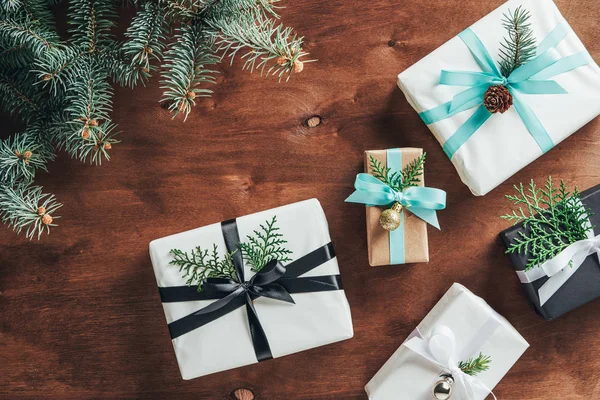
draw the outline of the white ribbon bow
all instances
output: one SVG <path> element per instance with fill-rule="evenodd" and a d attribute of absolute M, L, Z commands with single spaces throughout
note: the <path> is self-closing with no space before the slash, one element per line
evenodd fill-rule
<path fill-rule="evenodd" d="M 496 398 L 492 391 L 476 378 L 463 372 L 458 365 L 459 361 L 458 351 L 454 333 L 450 328 L 444 325 L 438 325 L 433 328 L 430 339 L 424 339 L 420 333 L 408 340 L 403 345 L 420 356 L 441 367 L 445 371 L 450 373 L 455 382 L 454 395 L 458 395 L 458 399 L 470 400 L 475 398 L 475 392 L 491 393 L 495 400 Z"/>
<path fill-rule="evenodd" d="M 530 283 L 547 276 L 551 278 L 541 286 L 538 291 L 541 307 L 545 304 L 579 268 L 587 257 L 596 253 L 600 257 L 600 235 L 594 237 L 593 229 L 586 232 L 587 239 L 578 241 L 570 245 L 557 255 L 544 263 L 539 268 L 535 268 L 525 271 L 517 271 L 517 275 L 522 283 Z"/>

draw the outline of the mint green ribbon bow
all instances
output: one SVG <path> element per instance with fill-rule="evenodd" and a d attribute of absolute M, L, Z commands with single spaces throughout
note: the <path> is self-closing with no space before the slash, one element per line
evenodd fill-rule
<path fill-rule="evenodd" d="M 428 125 L 445 119 L 472 108 L 478 107 L 474 114 L 444 143 L 443 150 L 450 159 L 458 150 L 492 115 L 483 104 L 484 93 L 491 85 L 504 85 L 513 96 L 513 105 L 530 133 L 544 153 L 555 147 L 553 141 L 529 105 L 524 100 L 521 94 L 567 94 L 566 90 L 551 78 L 589 63 L 590 56 L 586 51 L 558 59 L 553 50 L 569 33 L 568 25 L 562 22 L 538 45 L 536 57 L 513 71 L 507 79 L 502 75 L 482 42 L 470 28 L 458 34 L 468 48 L 483 72 L 441 70 L 440 85 L 466 86 L 471 87 L 455 95 L 451 101 L 419 114 L 423 121 Z"/>
<path fill-rule="evenodd" d="M 409 187 L 401 192 L 395 190 L 380 180 L 369 174 L 362 173 L 357 175 L 354 186 L 356 191 L 349 196 L 344 202 L 348 202 L 364 204 L 370 206 L 386 206 L 396 202 L 400 203 L 404 207 L 411 211 L 416 216 L 433 226 L 440 229 L 436 211 L 444 209 L 446 205 L 446 195 L 445 191 L 438 189 L 422 187 Z"/>

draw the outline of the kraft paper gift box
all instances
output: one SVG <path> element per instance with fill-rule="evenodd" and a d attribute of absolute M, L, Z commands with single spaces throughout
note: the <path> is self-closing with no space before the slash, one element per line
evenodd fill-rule
<path fill-rule="evenodd" d="M 182 379 L 189 379 L 254 363 L 272 357 L 279 357 L 351 338 L 353 331 L 350 309 L 339 276 L 339 269 L 329 234 L 327 220 L 319 202 L 312 199 L 206 226 L 152 241 L 150 245 L 150 254 Z M 292 262 L 283 263 L 287 269 L 284 275 L 275 282 L 278 290 L 282 287 L 288 291 L 295 304 L 262 296 L 253 296 L 258 292 L 273 290 L 273 284 L 252 288 L 253 273 L 244 258 L 244 277 L 249 284 L 228 283 L 242 294 L 226 304 L 224 308 L 231 307 L 230 312 L 218 310 L 217 317 L 206 323 L 198 322 L 197 313 L 203 319 L 215 311 L 207 307 L 223 301 L 224 294 L 211 299 L 208 282 L 200 293 L 195 286 L 189 288 L 178 267 L 170 264 L 173 258 L 169 250 L 178 249 L 188 252 L 197 247 L 212 250 L 215 243 L 220 254 L 230 251 L 236 235 L 242 240 L 276 216 L 278 231 L 288 242 L 284 244 L 291 252 Z M 253 336 L 259 336 L 254 319 L 252 334 L 249 329 L 249 318 L 255 315 L 265 334 L 261 350 Z M 272 271 L 254 282 L 267 280 Z M 213 289 L 223 282 L 217 279 Z M 251 289 L 243 293 L 248 284 Z M 236 305 L 232 306 L 238 299 L 242 300 Z"/>
<path fill-rule="evenodd" d="M 357 175 L 354 186 L 356 190 L 344 201 L 366 205 L 367 237 L 369 262 L 371 266 L 390 265 L 421 262 L 428 262 L 429 258 L 428 252 L 427 223 L 439 229 L 436 211 L 446 208 L 446 193 L 439 189 L 424 187 L 422 163 L 418 160 L 423 154 L 423 150 L 414 148 L 397 148 L 384 150 L 371 150 L 365 152 L 365 173 Z M 394 178 L 400 176 L 400 183 L 405 178 L 406 167 L 412 163 L 412 172 L 408 176 L 418 173 L 415 177 L 418 181 L 404 187 Z M 394 224 L 384 218 L 387 223 L 379 221 L 382 215 L 389 217 L 395 215 Z M 374 176 L 374 168 L 379 168 L 382 174 L 388 177 Z M 382 225 L 387 225 L 391 231 L 384 229 Z M 371 158 L 378 165 L 372 165 Z M 390 170 L 383 174 L 386 169 Z"/>
<path fill-rule="evenodd" d="M 463 400 L 483 400 L 513 366 L 529 346 L 525 340 L 507 320 L 496 312 L 482 299 L 460 284 L 454 283 L 413 332 L 369 382 L 365 388 L 370 400 L 431 400 L 433 387 L 443 373 L 451 372 L 454 380 L 452 399 Z M 473 377 L 477 380 L 468 396 L 461 390 L 459 372 L 455 371 L 457 363 L 479 355 L 480 353 L 490 357 L 489 369 Z M 441 361 L 445 358 L 436 353 L 448 351 L 455 367 L 446 368 L 427 358 L 436 354 Z M 451 341 L 444 341 L 453 336 L 454 346 Z M 448 343 L 440 349 L 437 345 Z"/>
<path fill-rule="evenodd" d="M 531 304 L 539 315 L 548 321 L 560 316 L 595 299 L 600 296 L 600 265 L 597 253 L 592 249 L 593 254 L 587 255 L 580 267 L 559 287 L 557 291 L 553 294 L 542 304 L 544 300 L 540 298 L 540 289 L 551 279 L 545 276 L 531 282 L 523 282 L 522 286 Z M 591 228 L 591 238 L 599 233 L 600 221 L 600 184 L 581 193 L 580 197 L 582 204 L 593 212 L 589 217 Z M 507 249 L 519 235 L 519 232 L 530 233 L 530 230 L 520 223 L 500 233 L 500 238 Z M 510 253 L 508 255 L 516 271 L 524 271 L 528 261 L 528 255 L 524 253 Z M 565 266 L 567 272 L 571 272 L 572 267 Z"/>
<path fill-rule="evenodd" d="M 453 163 L 463 181 L 475 195 L 484 195 L 582 127 L 600 113 L 600 69 L 587 52 L 582 43 L 551 0 L 511 0 L 495 10 L 403 72 L 399 74 L 397 82 L 410 104 L 420 115 Z M 449 76 L 446 71 L 485 73 L 500 77 L 490 84 L 511 84 L 503 81 L 497 67 L 500 45 L 507 33 L 502 24 L 503 14 L 516 10 L 521 5 L 531 13 L 530 23 L 539 46 L 537 52 L 550 66 L 528 78 L 533 69 L 525 69 L 518 75 L 511 75 L 517 83 L 510 87 L 514 98 L 514 105 L 505 113 L 489 114 L 482 104 L 483 92 L 489 83 L 485 84 L 470 104 L 458 108 L 462 103 L 455 95 L 469 89 L 478 91 L 463 81 L 466 77 Z M 476 48 L 477 37 L 489 54 L 488 63 L 476 60 L 466 43 L 470 42 L 472 48 Z M 540 80 L 557 83 L 560 87 L 552 83 L 539 83 Z M 534 88 L 543 84 L 544 88 Z M 538 94 L 545 91 L 549 94 Z"/>

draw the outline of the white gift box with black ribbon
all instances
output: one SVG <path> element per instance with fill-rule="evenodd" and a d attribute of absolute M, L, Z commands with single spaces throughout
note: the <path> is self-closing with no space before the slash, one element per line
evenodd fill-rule
<path fill-rule="evenodd" d="M 579 129 L 600 114 L 600 69 L 591 57 L 580 40 L 551 0 L 511 0 L 486 16 L 403 72 L 398 75 L 398 85 L 411 105 L 420 115 L 452 161 L 462 180 L 475 195 L 484 195 Z M 530 23 L 539 46 L 537 53 L 544 68 L 539 72 L 534 64 L 523 66 L 537 73 L 529 77 L 526 69 L 506 80 L 497 76 L 499 53 L 502 40 L 508 34 L 502 25 L 503 14 L 515 11 L 521 5 L 531 13 Z M 492 85 L 509 85 L 515 103 L 506 113 L 488 114 L 483 104 L 483 90 Z M 491 58 L 491 64 L 476 58 L 467 44 L 474 48 L 483 46 Z M 455 96 L 466 90 L 475 93 L 475 98 Z M 479 88 L 481 92 L 471 85 L 486 79 L 490 81 Z"/>
<path fill-rule="evenodd" d="M 484 400 L 521 356 L 529 346 L 527 342 L 506 319 L 493 310 L 485 301 L 471 292 L 462 285 L 455 283 L 446 293 L 399 348 L 368 383 L 365 388 L 370 400 L 431 400 L 433 387 L 443 374 L 451 374 L 454 380 L 452 399 L 461 400 Z M 489 369 L 475 376 L 466 375 L 459 370 L 458 363 L 481 354 L 491 357 Z"/>
<path fill-rule="evenodd" d="M 315 198 L 281 207 L 206 226 L 152 241 L 150 245 L 150 254 L 181 375 L 185 380 L 258 362 L 258 358 L 265 359 L 281 356 L 351 338 L 353 331 L 350 309 L 339 276 L 339 269 L 329 234 L 327 221 L 320 204 Z M 242 241 L 262 224 L 275 216 L 281 233 L 287 241 L 286 246 L 291 252 L 292 261 L 278 265 L 285 273 L 276 280 L 271 278 L 276 269 L 268 271 L 257 280 L 245 261 L 243 268 L 244 282 L 223 283 L 217 279 L 212 291 L 217 292 L 223 288 L 231 292 L 208 299 L 211 290 L 206 286 L 200 294 L 195 287 L 188 287 L 178 267 L 170 264 L 173 259 L 170 249 L 190 251 L 198 246 L 211 250 L 215 243 L 222 257 L 231 244 L 225 237 L 237 234 Z M 281 291 L 283 286 L 295 304 L 254 294 L 273 289 Z M 258 344 L 261 335 L 256 332 L 263 331 L 262 345 Z M 269 283 L 259 288 L 265 281 Z"/>

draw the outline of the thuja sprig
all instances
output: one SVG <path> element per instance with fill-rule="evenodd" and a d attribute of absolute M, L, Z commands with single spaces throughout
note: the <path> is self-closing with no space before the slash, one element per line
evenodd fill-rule
<path fill-rule="evenodd" d="M 490 367 L 491 359 L 489 356 L 478 353 L 480 354 L 476 357 L 469 358 L 467 361 L 460 361 L 458 365 L 461 370 L 466 374 L 473 376 L 488 370 Z"/>
<path fill-rule="evenodd" d="M 515 69 L 533 59 L 536 55 L 536 40 L 529 22 L 531 16 L 529 11 L 520 5 L 514 12 L 509 11 L 503 15 L 502 25 L 506 29 L 508 34 L 501 43 L 501 47 L 499 51 L 501 73 L 507 78 Z"/>
<path fill-rule="evenodd" d="M 423 174 L 426 155 L 426 153 L 424 153 L 412 161 L 401 171 L 394 171 L 390 168 L 383 167 L 382 163 L 374 158 L 372 155 L 369 155 L 369 162 L 373 176 L 380 180 L 393 189 L 400 192 L 411 186 L 417 186 L 420 181 L 419 177 Z"/>
<path fill-rule="evenodd" d="M 235 268 L 232 259 L 233 252 L 231 253 L 227 252 L 224 258 L 220 258 L 217 245 L 215 244 L 211 252 L 198 246 L 189 253 L 177 249 L 173 249 L 169 252 L 175 257 L 168 263 L 179 267 L 179 271 L 183 273 L 182 277 L 187 279 L 186 283 L 188 286 L 197 285 L 198 291 L 201 292 L 203 283 L 209 278 L 230 278 L 235 279 Z"/>
<path fill-rule="evenodd" d="M 218 247 L 214 243 L 212 252 L 198 246 L 189 253 L 178 249 L 169 250 L 173 258 L 168 264 L 178 266 L 180 271 L 188 286 L 196 285 L 199 292 L 207 278 L 226 278 L 237 280 L 234 264 L 232 258 L 236 251 L 241 251 L 243 256 L 254 272 L 259 272 L 272 258 L 282 262 L 292 261 L 289 256 L 292 252 L 284 246 L 288 242 L 283 237 L 276 225 L 277 220 L 276 216 L 260 225 L 260 229 L 254 231 L 252 235 L 247 235 L 247 242 L 240 242 L 237 249 L 232 252 L 227 252 L 222 259 L 219 255 Z"/>
<path fill-rule="evenodd" d="M 554 187 L 551 176 L 543 187 L 539 189 L 532 179 L 526 190 L 522 183 L 518 186 L 514 185 L 517 195 L 506 195 L 514 204 L 519 206 L 518 210 L 513 210 L 511 214 L 500 217 L 516 224 L 521 222 L 525 228 L 529 228 L 529 232 L 518 231 L 519 235 L 507 249 L 506 253 L 521 253 L 529 255 L 525 270 L 540 266 L 546 261 L 554 257 L 571 244 L 587 238 L 587 233 L 592 227 L 588 219 L 593 213 L 581 203 L 579 191 L 575 188 L 571 194 L 567 189 L 562 179 L 558 188 Z"/>
<path fill-rule="evenodd" d="M 276 225 L 277 219 L 275 215 L 271 220 L 261 224 L 259 230 L 254 230 L 253 235 L 247 235 L 247 242 L 241 242 L 239 246 L 242 252 L 244 259 L 250 264 L 253 271 L 258 272 L 272 259 L 276 259 L 281 262 L 287 262 L 292 260 L 289 256 L 292 252 L 284 246 L 287 242 L 283 237 Z"/>

